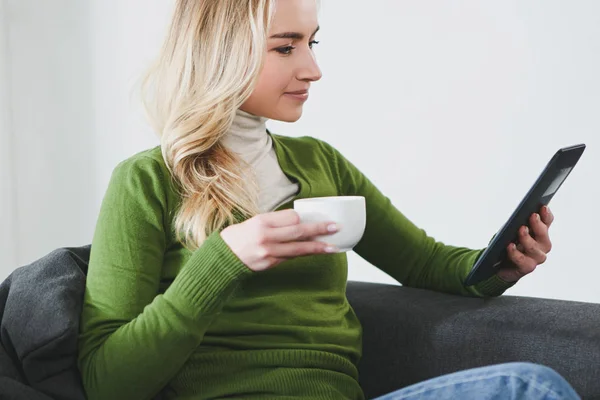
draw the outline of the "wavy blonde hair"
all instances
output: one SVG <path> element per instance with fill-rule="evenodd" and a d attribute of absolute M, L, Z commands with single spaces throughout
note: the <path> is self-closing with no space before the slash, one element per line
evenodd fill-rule
<path fill-rule="evenodd" d="M 274 12 L 275 0 L 177 0 L 172 20 L 159 55 L 142 79 L 141 87 L 145 112 L 160 139 L 162 155 L 181 196 L 181 203 L 176 214 L 174 227 L 177 239 L 190 250 L 196 250 L 209 234 L 227 224 L 235 223 L 235 211 L 248 218 L 258 214 L 258 186 L 254 175 L 241 158 L 221 144 L 220 140 L 232 124 L 236 111 L 252 93 L 264 64 L 267 36 Z"/>

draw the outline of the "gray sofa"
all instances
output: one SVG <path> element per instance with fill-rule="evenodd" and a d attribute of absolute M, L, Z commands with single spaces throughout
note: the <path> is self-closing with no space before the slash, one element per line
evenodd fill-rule
<path fill-rule="evenodd" d="M 592 304 L 509 296 L 487 299 L 468 298 L 399 286 L 349 281 L 347 288 L 347 296 L 363 325 L 363 356 L 359 365 L 360 383 L 369 399 L 435 376 L 463 369 L 509 361 L 530 361 L 550 366 L 566 377 L 584 399 L 600 399 L 600 304 Z M 28 265 L 19 268 L 0 284 L 0 399 L 23 400 L 85 400 L 77 365 L 77 331 L 91 245 L 78 247 L 57 249 Z"/>
<path fill-rule="evenodd" d="M 505 362 L 525 361 L 543 364 L 554 369 L 567 379 L 583 399 L 600 399 L 600 304 L 587 303 L 505 295 L 495 298 L 480 299 L 451 295 L 419 289 L 390 285 L 348 281 L 347 296 L 363 326 L 363 357 L 359 364 L 360 382 L 368 399 L 388 393 L 411 384 L 454 371 Z"/>

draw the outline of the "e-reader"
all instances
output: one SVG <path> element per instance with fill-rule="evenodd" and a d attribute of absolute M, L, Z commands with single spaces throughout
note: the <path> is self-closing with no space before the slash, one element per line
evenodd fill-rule
<path fill-rule="evenodd" d="M 518 243 L 518 235 L 520 227 L 524 225 L 529 225 L 529 219 L 532 214 L 540 211 L 543 206 L 548 204 L 570 173 L 586 148 L 585 144 L 579 144 L 560 149 L 556 152 L 508 220 L 498 232 L 476 261 L 465 281 L 466 287 L 475 284 L 487 279 L 495 274 L 498 268 L 507 256 L 507 248 L 510 243 Z"/>

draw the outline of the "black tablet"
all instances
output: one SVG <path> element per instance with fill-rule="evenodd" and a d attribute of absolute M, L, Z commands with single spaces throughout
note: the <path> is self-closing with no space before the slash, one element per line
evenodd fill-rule
<path fill-rule="evenodd" d="M 585 143 L 559 149 L 552 158 L 506 223 L 494 237 L 475 263 L 465 281 L 466 287 L 482 281 L 494 275 L 501 262 L 507 258 L 507 249 L 510 242 L 518 243 L 518 233 L 521 226 L 529 224 L 529 219 L 532 214 L 541 211 L 542 206 L 547 205 L 575 166 L 585 149 Z"/>

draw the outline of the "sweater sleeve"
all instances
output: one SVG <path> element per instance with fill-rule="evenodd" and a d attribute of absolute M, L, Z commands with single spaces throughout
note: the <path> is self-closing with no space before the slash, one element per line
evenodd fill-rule
<path fill-rule="evenodd" d="M 175 375 L 202 340 L 207 328 L 219 313 L 225 301 L 244 277 L 254 273 L 241 262 L 222 239 L 219 231 L 214 231 L 190 257 L 166 291 L 158 294 L 164 255 L 167 244 L 167 202 L 161 168 L 157 161 L 149 157 L 124 160 L 114 169 L 102 203 L 92 242 L 80 327 L 78 364 L 88 399 L 147 399 L 157 394 Z"/>
<path fill-rule="evenodd" d="M 499 296 L 508 288 L 515 284 L 504 281 L 496 275 L 473 286 L 465 286 L 463 282 L 483 250 L 447 245 L 434 239 L 414 224 L 393 205 L 389 198 L 382 193 L 356 166 L 331 145 L 323 142 L 329 150 L 330 159 L 335 164 L 333 169 L 338 173 L 339 191 L 342 195 L 356 195 L 365 197 L 366 205 L 366 227 L 363 236 L 353 250 L 371 264 L 385 272 L 403 285 L 468 296 L 484 297 Z"/>

